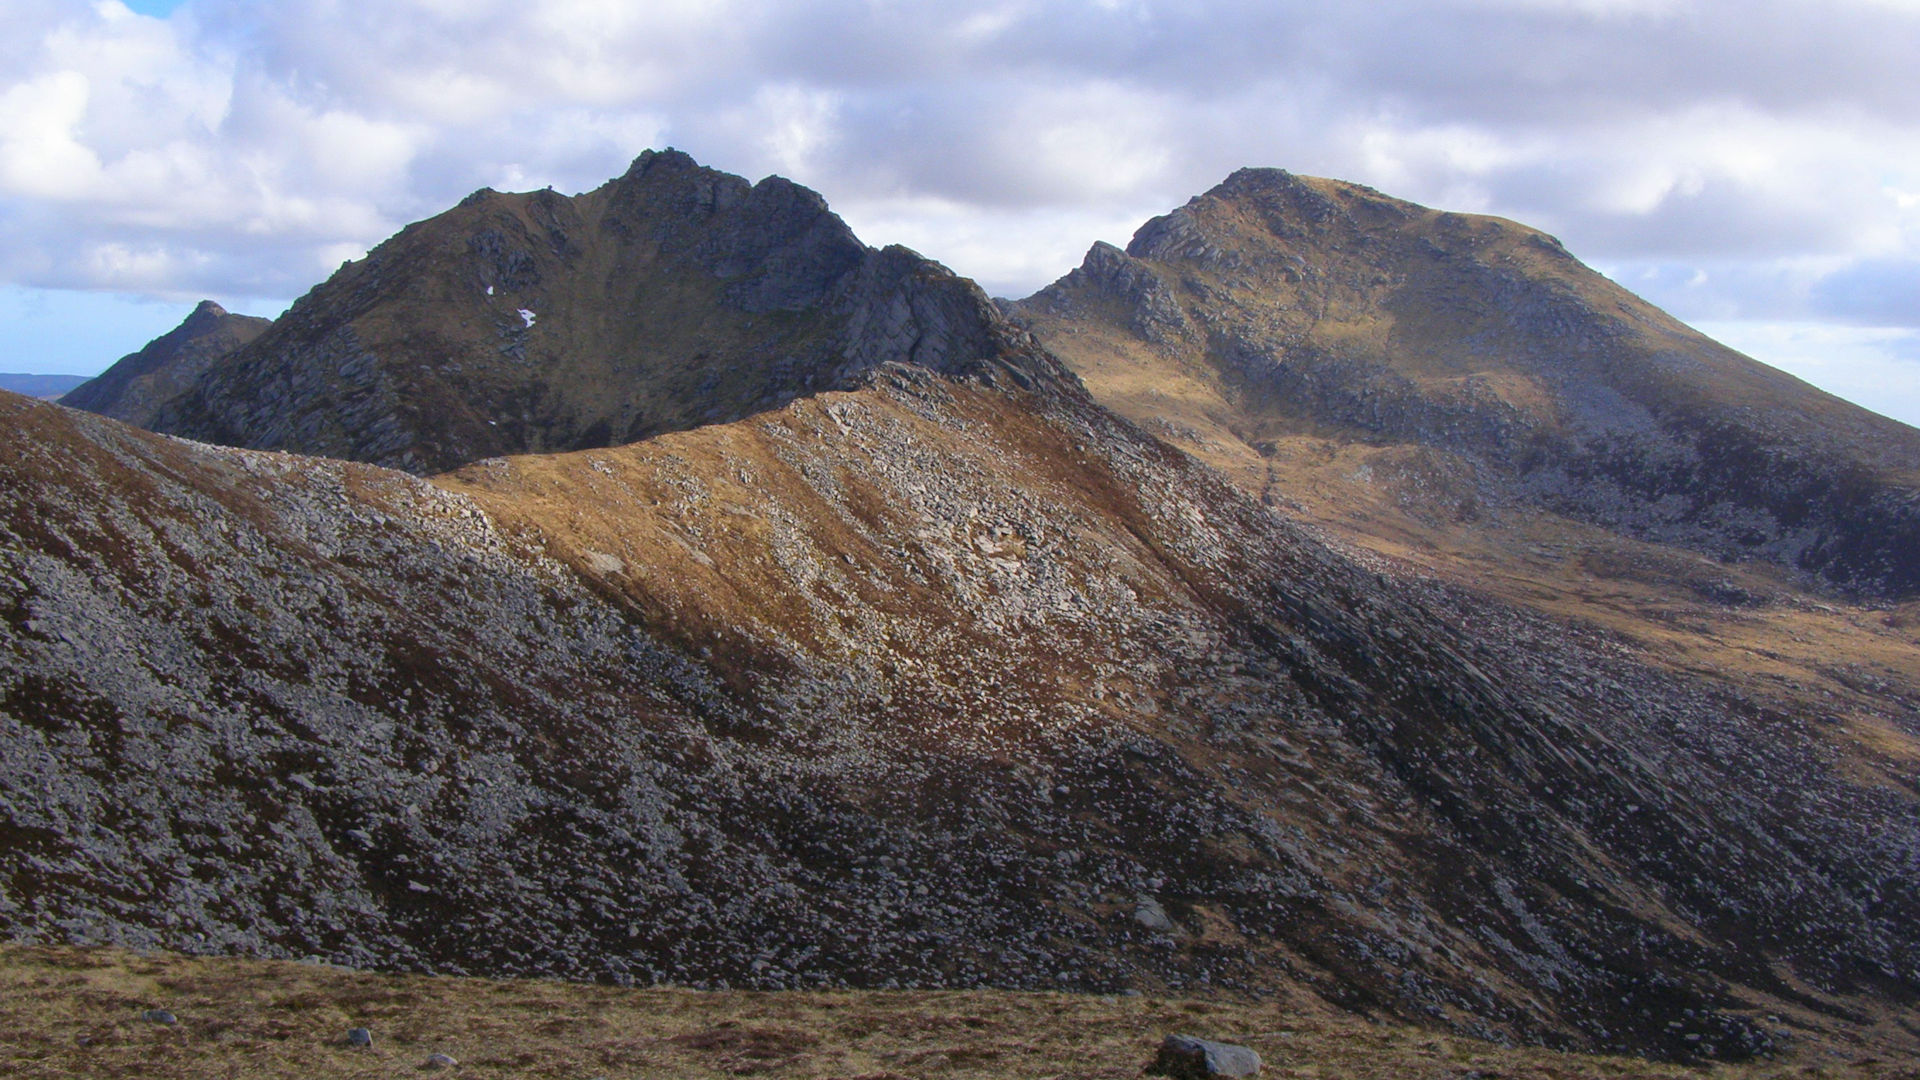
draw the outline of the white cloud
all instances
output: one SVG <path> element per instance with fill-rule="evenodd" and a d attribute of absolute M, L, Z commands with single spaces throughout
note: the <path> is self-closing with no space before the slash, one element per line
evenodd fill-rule
<path fill-rule="evenodd" d="M 757 141 L 762 153 L 784 174 L 804 174 L 811 171 L 819 154 L 830 146 L 835 139 L 840 103 L 838 94 L 797 85 L 768 85 L 758 90 L 749 106 L 735 115 L 733 120 L 747 138 Z"/>
<path fill-rule="evenodd" d="M 151 290 L 164 290 L 180 276 L 180 258 L 174 251 L 157 245 L 138 248 L 123 243 L 102 243 L 89 245 L 83 249 L 82 256 L 98 278 L 125 282 Z"/>
<path fill-rule="evenodd" d="M 1096 239 L 1123 247 L 1144 219 L 1167 209 L 1152 202 L 1105 212 L 1055 209 L 999 208 L 985 210 L 937 197 L 857 199 L 836 206 L 857 234 L 870 240 L 904 245 L 973 277 L 992 295 L 1014 298 L 1032 291 L 1034 282 L 1044 282 L 1078 264 Z"/>
<path fill-rule="evenodd" d="M 98 155 L 79 141 L 77 128 L 85 117 L 91 87 L 85 75 L 62 70 L 10 87 L 0 98 L 0 179 L 10 194 L 61 201 L 85 198 L 97 188 L 102 169 Z"/>
<path fill-rule="evenodd" d="M 1680 15 L 1692 6 L 1691 0 L 1479 0 L 1478 6 L 1496 10 L 1503 9 L 1568 13 L 1592 17 L 1612 18 Z"/>

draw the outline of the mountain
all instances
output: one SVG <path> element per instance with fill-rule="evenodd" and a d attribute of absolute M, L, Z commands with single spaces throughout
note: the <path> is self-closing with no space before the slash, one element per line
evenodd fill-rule
<path fill-rule="evenodd" d="M 261 335 L 272 324 L 270 319 L 231 314 L 212 300 L 202 300 L 180 326 L 149 343 L 146 347 L 117 361 L 101 375 L 68 392 L 61 403 L 141 426 L 150 426 L 159 407 L 185 390 L 207 368 Z"/>
<path fill-rule="evenodd" d="M 329 959 L 359 967 L 771 988 L 837 985 L 1211 992 L 1336 1005 L 1486 1036 L 1696 1060 L 1734 1059 L 1803 1042 L 1901 1054 L 1920 1044 L 1918 711 L 1908 681 L 1841 686 L 1809 714 L 1787 686 L 1678 669 L 1654 649 L 1332 544 L 1106 408 L 971 284 L 902 249 L 843 248 L 838 220 L 813 217 L 797 255 L 700 263 L 744 240 L 717 224 L 754 196 L 807 208 L 818 198 L 774 180 L 752 185 L 654 154 L 592 196 L 484 196 L 350 266 L 166 408 L 417 467 L 479 451 L 457 409 L 510 426 L 478 376 L 562 390 L 603 362 L 630 374 L 567 401 L 650 402 L 664 430 L 628 445 L 480 457 L 426 478 L 364 462 L 174 440 L 63 407 L 0 396 L 0 928 L 13 937 Z M 627 253 L 645 285 L 603 275 L 613 308 L 551 285 L 557 326 L 597 327 L 682 304 L 655 353 L 494 360 L 465 387 L 366 346 L 362 398 L 308 352 L 439 325 L 451 340 L 486 303 L 440 290 L 496 263 L 448 264 L 425 239 L 464 211 L 492 222 L 539 207 L 605 210 L 579 250 Z M 510 436 L 548 445 L 587 439 L 560 407 L 529 412 Z M 1911 648 L 1914 609 L 1852 634 L 1856 655 Z M 713 344 L 696 379 L 678 350 L 738 331 L 735 353 Z M 567 265 L 554 242 L 533 258 L 547 283 Z M 338 412 L 389 423 L 367 443 Z M 737 343 L 775 325 L 777 357 Z M 701 424 L 702 393 L 726 406 Z"/>
<path fill-rule="evenodd" d="M 88 380 L 85 376 L 53 374 L 0 373 L 0 389 L 25 396 L 49 399 L 57 398 Z"/>
<path fill-rule="evenodd" d="M 861 244 L 817 194 L 774 176 L 756 184 L 697 165 L 685 153 L 648 151 L 621 177 L 585 195 L 475 193 L 449 212 L 410 226 L 300 299 L 268 332 L 200 376 L 141 426 L 225 444 L 327 455 L 431 473 L 490 456 L 614 445 L 771 409 L 806 393 L 852 385 L 881 358 L 909 356 L 928 369 L 943 371 L 949 357 L 998 355 L 995 343 L 952 337 L 953 333 L 1008 333 L 1002 324 L 960 326 L 948 308 L 971 304 L 974 287 L 903 248 L 874 251 Z"/>
<path fill-rule="evenodd" d="M 1583 266 L 1548 235 L 1501 219 L 1437 212 L 1356 185 L 1250 168 L 1139 229 L 1125 251 L 1097 243 L 1080 267 L 1013 310 L 1111 406 L 1226 470 L 1252 491 L 1280 491 L 1357 473 L 1400 488 L 1397 498 L 1458 519 L 1541 510 L 1639 540 L 1682 546 L 1723 560 L 1775 562 L 1869 596 L 1906 597 L 1920 593 L 1920 432 L 1851 405 L 1714 343 Z"/>

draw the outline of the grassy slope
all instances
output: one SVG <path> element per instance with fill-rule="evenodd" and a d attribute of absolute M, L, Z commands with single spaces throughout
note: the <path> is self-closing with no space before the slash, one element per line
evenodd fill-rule
<path fill-rule="evenodd" d="M 1437 1077 L 1569 1080 L 1580 1078 L 1920 1077 L 1913 1068 L 1808 1047 L 1783 1062 L 1703 1069 L 1513 1048 L 1325 1014 L 1228 1001 L 998 992 L 704 993 L 672 989 L 620 989 L 559 983 L 376 975 L 295 963 L 13 945 L 0 950 L 0 1073 L 19 1077 L 296 1077 L 317 1079 L 400 1076 L 421 1070 L 430 1054 L 446 1053 L 460 1062 L 452 1075 L 476 1077 L 864 1077 L 1133 1077 L 1142 1074 L 1163 1034 L 1178 1031 L 1244 1042 L 1263 1054 L 1267 1076 L 1340 1078 Z M 356 1025 L 372 1029 L 372 1049 L 343 1046 L 344 1031 Z M 173 1011 L 180 1023 L 164 1027 L 140 1019 L 149 1007 Z"/>

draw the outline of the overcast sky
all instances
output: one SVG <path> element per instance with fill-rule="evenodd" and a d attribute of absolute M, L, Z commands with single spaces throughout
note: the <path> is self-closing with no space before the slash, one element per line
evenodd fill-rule
<path fill-rule="evenodd" d="M 964 4 L 876 0 L 385 0 L 188 0 L 177 2 L 0 1 L 0 325 L 7 329 L 0 370 L 92 372 L 177 322 L 200 296 L 266 315 L 408 221 L 436 213 L 475 188 L 586 190 L 621 172 L 641 149 L 671 145 L 750 179 L 777 172 L 820 190 L 868 243 L 906 243 L 1007 296 L 1025 295 L 1074 266 L 1096 238 L 1123 244 L 1136 226 L 1250 164 L 1353 179 L 1432 206 L 1503 214 L 1552 231 L 1587 262 L 1727 342 L 1912 424 L 1920 414 L 1920 0 L 1375 0 L 1369 3 L 1074 0 Z"/>

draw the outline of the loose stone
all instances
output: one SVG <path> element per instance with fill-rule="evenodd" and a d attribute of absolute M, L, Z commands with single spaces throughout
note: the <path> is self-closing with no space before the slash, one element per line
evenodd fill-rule
<path fill-rule="evenodd" d="M 1246 1047 L 1207 1040 L 1185 1035 L 1175 1034 L 1166 1036 L 1151 1071 L 1178 1080 L 1204 1080 L 1211 1077 L 1250 1077 L 1258 1073 L 1261 1067 L 1260 1055 Z"/>

